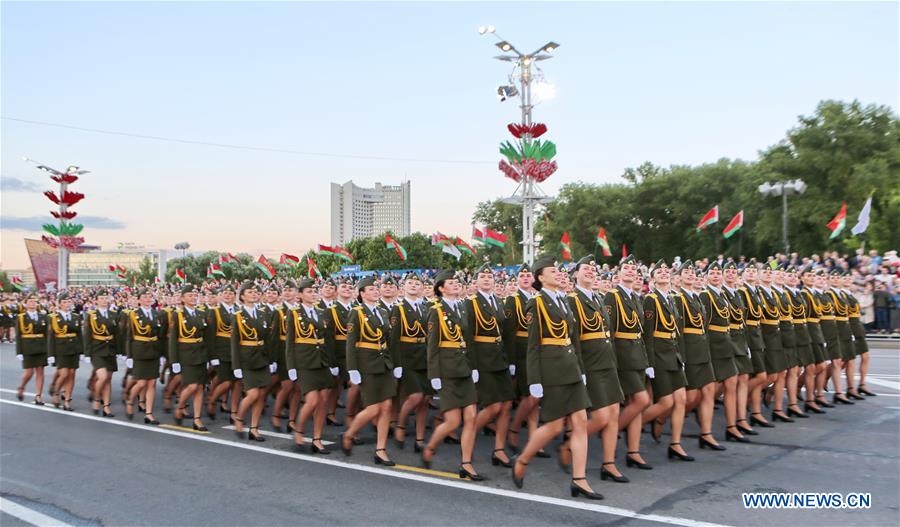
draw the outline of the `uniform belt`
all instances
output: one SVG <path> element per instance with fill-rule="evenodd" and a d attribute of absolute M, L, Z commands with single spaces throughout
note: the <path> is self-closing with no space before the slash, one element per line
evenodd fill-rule
<path fill-rule="evenodd" d="M 283 342 L 286 342 L 286 335 L 279 335 L 279 340 Z"/>
<path fill-rule="evenodd" d="M 306 338 L 295 338 L 294 341 L 297 344 L 314 344 L 312 345 L 324 344 L 324 339 Z"/>
<path fill-rule="evenodd" d="M 378 343 L 364 342 L 357 342 L 356 345 L 357 348 L 371 349 L 376 350 L 381 350 L 386 348 L 386 345 Z"/>
<path fill-rule="evenodd" d="M 631 340 L 637 340 L 641 339 L 640 334 L 636 333 L 621 332 L 617 331 L 614 333 L 614 337 L 617 338 Z"/>
<path fill-rule="evenodd" d="M 796 324 L 803 324 L 807 322 L 807 320 L 805 319 L 793 319 L 793 323 Z"/>
<path fill-rule="evenodd" d="M 734 330 L 742 330 L 743 328 L 742 324 L 730 324 L 729 327 L 729 329 Z"/>
<path fill-rule="evenodd" d="M 759 326 L 759 321 L 755 320 L 745 320 L 745 324 L 748 326 L 750 326 L 754 327 Z"/>
<path fill-rule="evenodd" d="M 441 341 L 438 347 L 441 348 L 464 349 L 465 347 L 464 342 L 450 341 Z"/>
<path fill-rule="evenodd" d="M 790 317 L 781 317 L 780 320 L 782 322 L 791 322 L 792 320 L 792 318 Z"/>
<path fill-rule="evenodd" d="M 858 314 L 853 314 L 849 315 L 849 318 L 860 318 L 860 315 Z"/>
<path fill-rule="evenodd" d="M 526 331 L 516 331 L 516 337 L 528 337 L 528 332 Z"/>
<path fill-rule="evenodd" d="M 404 343 L 413 343 L 420 344 L 425 342 L 427 338 L 423 337 L 411 337 L 401 336 L 399 340 Z"/>
<path fill-rule="evenodd" d="M 229 332 L 217 331 L 216 334 L 217 337 L 228 338 L 232 337 L 231 336 L 231 334 Z"/>
<path fill-rule="evenodd" d="M 835 320 L 838 321 L 842 321 L 846 322 L 849 320 L 848 317 L 835 317 Z"/>
<path fill-rule="evenodd" d="M 729 331 L 729 327 L 725 326 L 714 325 L 710 325 L 707 329 L 709 331 L 719 332 L 722 333 L 726 333 Z"/>
<path fill-rule="evenodd" d="M 46 336 L 43 334 L 29 334 L 27 335 L 22 335 L 20 336 L 24 339 L 30 339 L 43 338 Z"/>
<path fill-rule="evenodd" d="M 657 338 L 667 339 L 671 339 L 675 337 L 675 332 L 653 331 L 653 336 Z"/>
<path fill-rule="evenodd" d="M 335 335 L 335 337 L 334 337 L 336 341 L 345 341 L 347 340 L 347 336 L 345 335 Z"/>
<path fill-rule="evenodd" d="M 835 320 L 836 317 L 828 315 L 824 315 L 820 317 L 820 320 Z"/>
<path fill-rule="evenodd" d="M 93 340 L 104 341 L 111 341 L 113 338 L 113 336 L 96 335 L 92 335 Z"/>
<path fill-rule="evenodd" d="M 55 334 L 55 338 L 59 339 L 62 338 L 72 338 L 77 337 L 77 333 L 67 333 L 63 334 Z"/>
<path fill-rule="evenodd" d="M 142 342 L 155 342 L 159 339 L 156 336 L 152 337 L 148 337 L 136 335 L 134 335 L 133 338 L 135 341 Z"/>
<path fill-rule="evenodd" d="M 264 341 L 250 340 L 240 340 L 239 344 L 242 346 L 246 346 L 255 347 L 262 346 L 266 343 Z"/>
<path fill-rule="evenodd" d="M 204 342 L 202 337 L 197 337 L 199 338 L 178 338 L 178 343 L 188 344 L 192 344 Z M 245 345 L 243 341 L 240 344 Z"/>
<path fill-rule="evenodd" d="M 704 335 L 705 334 L 703 329 L 697 328 L 686 327 L 685 329 L 684 327 L 683 333 L 688 334 Z"/>
<path fill-rule="evenodd" d="M 599 339 L 605 339 L 610 337 L 609 331 L 602 331 L 600 332 L 594 332 L 582 333 L 579 338 L 581 342 L 582 341 L 592 340 Z"/>
<path fill-rule="evenodd" d="M 779 321 L 775 320 L 770 320 L 764 319 L 759 321 L 765 325 L 775 326 L 779 326 Z"/>
<path fill-rule="evenodd" d="M 540 345 L 568 346 L 571 345 L 571 340 L 568 338 L 563 339 L 557 338 L 540 338 Z"/>
<path fill-rule="evenodd" d="M 819 323 L 819 319 L 817 318 L 808 318 L 807 321 L 809 323 L 817 324 Z"/>
<path fill-rule="evenodd" d="M 500 336 L 475 336 L 474 339 L 475 342 L 486 343 L 498 343 L 502 340 Z"/>

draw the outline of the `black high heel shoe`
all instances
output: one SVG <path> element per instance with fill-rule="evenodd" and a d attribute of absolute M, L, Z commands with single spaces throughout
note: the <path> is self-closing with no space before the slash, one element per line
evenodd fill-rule
<path fill-rule="evenodd" d="M 185 409 L 178 407 L 176 407 L 174 411 L 174 422 L 179 426 L 183 426 L 184 413 Z"/>
<path fill-rule="evenodd" d="M 382 465 L 387 467 L 391 467 L 396 465 L 392 460 L 379 457 L 377 453 L 380 451 L 386 452 L 386 449 L 380 448 L 382 449 L 376 449 L 374 456 L 374 461 L 376 465 Z"/>
<path fill-rule="evenodd" d="M 752 425 L 757 426 L 764 428 L 773 428 L 776 426 L 773 424 L 758 418 L 755 416 L 762 416 L 762 413 L 752 413 L 750 417 L 750 421 Z"/>
<path fill-rule="evenodd" d="M 343 433 L 339 435 L 339 442 L 341 449 L 343 453 L 346 457 L 350 457 L 352 454 L 352 448 L 353 444 L 352 439 L 347 436 Z M 345 441 L 349 439 L 350 446 L 347 447 Z"/>
<path fill-rule="evenodd" d="M 476 473 L 469 472 L 465 467 L 466 464 L 472 466 L 472 462 L 462 462 L 459 469 L 459 475 L 460 479 L 469 479 L 472 481 L 484 481 L 484 477 Z"/>
<path fill-rule="evenodd" d="M 24 386 L 20 386 L 17 390 L 16 395 L 17 400 L 19 401 L 23 401 L 24 399 Z"/>
<path fill-rule="evenodd" d="M 672 446 L 680 445 L 680 443 L 671 443 L 668 448 L 667 452 L 667 456 L 670 460 L 674 458 L 684 461 L 691 462 L 695 460 L 695 458 L 691 456 L 686 454 L 682 454 L 676 451 Z"/>
<path fill-rule="evenodd" d="M 796 421 L 790 417 L 782 412 L 778 410 L 773 410 L 771 417 L 773 421 L 779 421 L 787 423 L 792 423 Z"/>
<path fill-rule="evenodd" d="M 660 423 L 658 419 L 654 419 L 651 424 L 651 436 L 658 445 L 661 441 L 664 423 Z"/>
<path fill-rule="evenodd" d="M 575 481 L 586 480 L 585 476 L 580 478 L 573 478 L 570 484 L 570 493 L 572 497 L 576 497 L 581 496 L 593 500 L 603 500 L 603 495 L 595 492 L 586 490 L 581 487 L 575 483 Z"/>
<path fill-rule="evenodd" d="M 46 404 L 42 401 L 42 397 L 40 395 L 36 395 L 34 399 L 33 404 L 37 406 L 43 406 Z"/>
<path fill-rule="evenodd" d="M 788 406 L 788 416 L 800 418 L 809 418 L 809 415 L 804 413 L 799 410 L 799 405 L 796 404 Z M 798 407 L 795 411 L 794 407 Z"/>
<path fill-rule="evenodd" d="M 833 404 L 828 402 L 827 399 L 826 400 L 824 396 L 816 398 L 815 397 L 815 402 L 822 407 L 827 408 L 833 408 L 836 406 Z"/>
<path fill-rule="evenodd" d="M 423 467 L 427 469 L 431 469 L 434 454 L 436 453 L 434 449 L 431 448 L 426 445 L 422 448 L 421 455 L 421 462 Z M 425 457 L 427 451 L 431 451 L 432 458 L 426 460 Z"/>
<path fill-rule="evenodd" d="M 864 397 L 860 395 L 856 392 L 852 392 L 848 389 L 846 393 L 846 396 L 852 399 L 857 400 L 865 400 L 865 397 Z"/>
<path fill-rule="evenodd" d="M 155 426 L 160 424 L 161 423 L 157 420 L 156 420 L 152 413 L 150 414 L 146 414 L 144 418 L 144 423 L 147 424 L 153 425 Z"/>
<path fill-rule="evenodd" d="M 836 393 L 833 396 L 833 402 L 835 405 L 839 404 L 850 405 L 854 405 L 855 403 L 844 396 L 840 394 Z"/>
<path fill-rule="evenodd" d="M 391 436 L 392 440 L 399 449 L 404 449 L 405 445 L 405 426 L 399 425 L 399 424 L 394 426 L 394 430 Z M 400 440 L 396 438 L 396 430 L 404 430 L 404 439 Z"/>
<path fill-rule="evenodd" d="M 518 489 L 522 489 L 524 485 L 524 473 L 521 478 L 517 478 L 515 470 L 517 464 L 521 464 L 522 466 L 526 466 L 529 464 L 519 460 L 518 456 L 513 458 L 513 467 L 511 471 L 511 475 L 513 483 Z"/>
<path fill-rule="evenodd" d="M 294 434 L 293 449 L 295 452 L 302 453 L 307 453 L 307 447 L 305 441 L 302 434 L 295 432 Z M 299 441 L 297 440 L 299 436 Z"/>
<path fill-rule="evenodd" d="M 204 426 L 200 418 L 198 417 L 199 418 L 194 418 L 193 423 L 193 430 L 203 432 L 208 432 L 208 428 Z M 196 423 L 200 423 L 199 425 Z"/>
<path fill-rule="evenodd" d="M 325 447 L 323 443 L 321 447 L 316 445 L 316 441 L 322 444 L 322 437 L 313 438 L 311 445 L 311 450 L 313 454 L 317 454 L 326 455 L 330 454 L 330 450 Z"/>
<path fill-rule="evenodd" d="M 727 426 L 725 436 L 727 441 L 733 441 L 741 443 L 749 443 L 751 442 L 748 438 L 741 436 L 736 433 L 731 431 L 731 429 L 738 429 L 733 425 L 731 426 Z"/>
<path fill-rule="evenodd" d="M 741 433 L 748 435 L 759 435 L 759 433 L 748 426 L 746 427 L 738 425 L 738 428 Z M 738 419 L 735 423 L 742 423 L 740 422 L 748 423 L 747 419 Z"/>
<path fill-rule="evenodd" d="M 108 410 L 110 407 L 110 405 L 106 403 L 102 405 L 103 410 L 102 413 L 103 417 L 111 418 L 115 417 L 115 414 Z"/>
<path fill-rule="evenodd" d="M 804 411 L 808 413 L 823 414 L 827 412 L 816 406 L 811 406 L 816 403 L 813 401 L 806 401 L 804 404 Z"/>
<path fill-rule="evenodd" d="M 421 453 L 421 452 L 425 447 L 424 438 L 416 438 L 414 445 L 414 452 L 417 453 Z"/>
<path fill-rule="evenodd" d="M 442 441 L 446 444 L 460 444 L 460 439 L 447 435 Z"/>
<path fill-rule="evenodd" d="M 146 409 L 145 402 L 141 400 L 139 400 L 138 406 L 138 410 L 143 413 L 146 413 Z"/>
<path fill-rule="evenodd" d="M 251 431 L 255 430 L 259 430 L 259 427 L 250 427 L 249 430 L 248 435 L 248 439 L 252 441 L 260 442 L 264 442 L 266 441 L 265 437 L 260 434 L 255 434 Z"/>
<path fill-rule="evenodd" d="M 326 417 L 326 425 L 329 426 L 340 426 L 340 424 L 336 419 L 336 414 L 332 413 L 333 414 L 327 414 Z"/>
<path fill-rule="evenodd" d="M 233 416 L 237 414 L 232 414 L 231 421 L 235 424 L 235 428 L 234 432 L 238 439 L 246 439 L 246 432 L 237 430 L 236 425 L 237 422 L 244 423 L 243 419 L 238 417 Z"/>
<path fill-rule="evenodd" d="M 727 447 L 711 442 L 703 437 L 706 436 L 712 436 L 712 433 L 701 433 L 698 439 L 700 449 L 708 448 L 715 451 L 725 451 Z"/>
<path fill-rule="evenodd" d="M 495 455 L 498 452 L 504 452 L 505 454 L 505 449 L 496 449 L 492 452 L 492 456 L 491 460 L 492 466 L 502 466 L 506 468 L 511 468 L 512 464 L 508 461 L 504 461 Z"/>
<path fill-rule="evenodd" d="M 72 400 L 72 398 L 65 399 L 63 406 L 63 410 L 72 412 L 74 409 L 71 405 Z"/>
<path fill-rule="evenodd" d="M 606 465 L 615 465 L 615 462 L 604 462 L 601 467 L 600 474 L 602 482 L 608 479 L 612 479 L 612 481 L 619 483 L 628 483 L 630 480 L 626 476 L 622 475 L 617 476 L 605 468 Z"/>
<path fill-rule="evenodd" d="M 134 411 L 134 405 L 133 401 L 128 400 L 130 401 L 126 401 L 126 417 L 129 421 L 133 421 L 134 419 L 135 412 Z"/>
<path fill-rule="evenodd" d="M 641 462 L 634 459 L 630 456 L 637 454 L 640 455 L 640 451 L 635 451 L 631 452 L 628 452 L 625 458 L 627 467 L 635 467 L 642 470 L 652 470 L 653 468 L 651 465 L 645 462 Z"/>
<path fill-rule="evenodd" d="M 867 389 L 865 384 L 859 384 L 857 388 L 858 393 L 860 393 L 866 396 L 877 396 L 877 394 L 872 392 L 871 391 Z"/>

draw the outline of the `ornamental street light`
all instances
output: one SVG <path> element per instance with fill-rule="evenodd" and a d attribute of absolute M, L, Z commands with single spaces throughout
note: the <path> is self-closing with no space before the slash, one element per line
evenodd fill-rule
<path fill-rule="evenodd" d="M 788 233 L 788 204 L 787 197 L 791 194 L 801 194 L 806 191 L 807 185 L 801 179 L 771 183 L 767 182 L 760 185 L 757 190 L 764 196 L 782 196 L 782 222 L 784 250 L 786 255 L 790 255 L 790 247 Z"/>
<path fill-rule="evenodd" d="M 541 85 L 540 95 L 544 94 L 546 99 L 552 97 L 555 92 L 550 85 L 544 86 L 543 72 L 534 63 L 552 58 L 550 54 L 559 47 L 558 43 L 551 41 L 531 53 L 523 54 L 513 44 L 497 35 L 495 28 L 491 25 L 478 27 L 478 32 L 482 35 L 493 35 L 498 41 L 495 45 L 505 54 L 493 57 L 498 60 L 515 64 L 507 82 L 497 87 L 497 97 L 501 102 L 520 95 L 521 124 L 529 128 L 532 124 L 533 96 L 532 85 L 536 80 Z M 519 186 L 511 197 L 502 200 L 504 203 L 522 204 L 523 232 L 523 260 L 530 265 L 534 261 L 536 246 L 534 231 L 535 210 L 538 205 L 550 202 L 554 200 L 538 188 L 537 183 L 533 177 L 523 173 Z M 530 134 L 526 134 L 524 140 L 531 140 Z"/>

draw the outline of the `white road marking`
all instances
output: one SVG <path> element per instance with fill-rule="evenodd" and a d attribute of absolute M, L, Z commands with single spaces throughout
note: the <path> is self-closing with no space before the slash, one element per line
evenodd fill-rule
<path fill-rule="evenodd" d="M 266 436 L 276 437 L 291 440 L 293 440 L 293 434 L 282 433 L 260 429 L 259 433 Z M 232 425 L 222 426 L 221 428 L 230 430 L 234 430 L 236 428 Z M 322 444 L 326 445 L 333 445 L 336 443 L 326 440 L 322 440 Z M 304 436 L 304 443 L 312 443 L 312 438 Z M 249 427 L 245 427 L 245 430 Z"/>
<path fill-rule="evenodd" d="M 156 433 L 181 437 L 186 439 L 216 444 L 303 461 L 423 483 L 515 499 L 617 516 L 686 527 L 722 527 L 722 525 L 693 519 L 653 514 L 645 514 L 630 510 L 596 504 L 483 486 L 471 483 L 427 476 L 394 470 L 354 464 L 310 455 L 303 455 L 287 451 L 283 451 L 211 437 L 144 425 L 75 412 L 60 412 L 54 408 L 45 406 L 36 406 L 29 403 L 0 399 L 0 403 L 34 410 L 53 412 L 58 414 Z"/>
<path fill-rule="evenodd" d="M 870 376 L 867 376 L 866 381 L 867 384 L 872 384 L 893 389 L 894 390 L 900 391 L 900 382 L 886 380 L 874 378 Z"/>
<path fill-rule="evenodd" d="M 27 523 L 40 527 L 69 527 L 71 525 L 24 506 L 5 498 L 0 497 L 0 511 L 15 517 Z"/>

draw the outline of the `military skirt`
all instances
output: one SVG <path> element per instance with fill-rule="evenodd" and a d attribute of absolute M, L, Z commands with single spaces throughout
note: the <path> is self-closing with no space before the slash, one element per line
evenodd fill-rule
<path fill-rule="evenodd" d="M 854 337 L 854 352 L 856 356 L 860 355 L 869 351 L 868 345 L 867 345 L 865 329 L 859 317 L 854 318 L 850 318 L 850 323 L 851 331 Z"/>
<path fill-rule="evenodd" d="M 117 372 L 117 361 L 115 356 L 103 356 L 91 355 L 91 362 L 93 369 L 105 369 L 110 372 Z"/>
<path fill-rule="evenodd" d="M 654 377 L 651 381 L 652 390 L 654 399 L 656 401 L 663 397 L 674 393 L 677 389 L 686 387 L 687 381 L 684 371 L 680 369 L 676 370 L 661 370 L 654 369 Z"/>
<path fill-rule="evenodd" d="M 431 387 L 429 379 L 427 377 L 427 370 L 419 370 L 404 368 L 402 377 L 399 383 L 399 395 L 404 398 L 417 393 L 421 393 L 427 396 L 434 395 L 434 391 Z"/>
<path fill-rule="evenodd" d="M 479 370 L 479 381 L 476 385 L 477 398 L 479 403 L 485 406 L 500 402 L 513 401 L 516 395 L 512 379 L 507 369 L 496 371 L 487 371 Z"/>
<path fill-rule="evenodd" d="M 277 367 L 276 374 L 279 382 L 284 381 L 290 380 L 288 374 L 288 370 L 284 359 L 280 357 L 275 360 Z"/>
<path fill-rule="evenodd" d="M 856 355 L 855 353 L 854 342 L 852 339 L 842 339 L 840 343 L 841 345 L 841 359 L 845 361 L 849 361 L 854 359 Z"/>
<path fill-rule="evenodd" d="M 257 369 L 243 369 L 242 373 L 243 377 L 241 380 L 245 390 L 269 386 L 271 383 L 271 375 L 268 366 Z"/>
<path fill-rule="evenodd" d="M 716 380 L 711 361 L 706 363 L 686 364 L 684 372 L 687 384 L 687 388 L 691 390 L 700 389 L 704 386 Z"/>
<path fill-rule="evenodd" d="M 824 348 L 824 344 L 812 343 L 810 346 L 814 356 L 814 360 L 815 364 L 819 364 L 823 363 L 827 360 L 826 353 Z"/>
<path fill-rule="evenodd" d="M 805 366 L 815 364 L 815 356 L 812 348 L 812 344 L 807 344 L 803 345 L 798 345 L 797 347 L 798 361 L 801 366 Z"/>
<path fill-rule="evenodd" d="M 23 356 L 22 365 L 23 369 L 30 369 L 38 367 L 42 367 L 47 366 L 47 353 L 46 352 L 42 353 L 25 355 Z"/>
<path fill-rule="evenodd" d="M 763 373 L 763 374 L 767 373 L 766 366 L 765 357 L 768 352 L 763 349 L 751 349 L 750 353 L 752 357 L 750 357 L 753 368 L 753 375 Z"/>
<path fill-rule="evenodd" d="M 530 395 L 527 379 L 527 362 L 526 358 L 527 338 L 517 336 L 515 342 L 515 358 L 514 363 L 516 367 L 516 373 L 513 379 L 514 380 L 517 397 L 522 398 Z"/>
<path fill-rule="evenodd" d="M 752 375 L 754 372 L 754 366 L 751 357 L 743 355 L 737 355 L 733 358 L 739 374 L 743 374 Z"/>
<path fill-rule="evenodd" d="M 714 374 L 716 381 L 721 382 L 725 381 L 725 380 L 738 374 L 738 369 L 734 357 L 726 357 L 728 358 L 715 359 L 717 358 L 712 359 L 712 365 Z"/>
<path fill-rule="evenodd" d="M 237 380 L 233 373 L 232 362 L 224 360 L 220 360 L 219 365 L 215 366 L 215 370 L 216 378 L 221 382 L 229 382 Z"/>
<path fill-rule="evenodd" d="M 156 379 L 159 375 L 159 359 L 153 359 L 146 360 L 142 359 L 133 359 L 133 366 L 131 369 L 131 375 L 134 379 L 143 380 Z"/>
<path fill-rule="evenodd" d="M 454 409 L 464 408 L 477 402 L 477 394 L 476 387 L 470 376 L 465 377 L 447 378 L 441 378 L 441 389 L 439 393 L 439 407 L 442 412 Z"/>
<path fill-rule="evenodd" d="M 303 396 L 312 391 L 331 389 L 334 384 L 334 376 L 332 376 L 328 368 L 318 368 L 314 369 L 300 369 L 296 372 L 301 391 Z"/>
<path fill-rule="evenodd" d="M 620 385 L 624 395 L 629 396 L 642 391 L 646 390 L 646 374 L 644 369 L 636 370 L 617 369 L 617 373 Z"/>
<path fill-rule="evenodd" d="M 205 363 L 197 365 L 190 365 L 182 364 L 181 369 L 182 385 L 186 386 L 193 384 L 205 385 L 208 381 L 208 370 Z"/>
<path fill-rule="evenodd" d="M 585 384 L 581 380 L 565 385 L 543 386 L 544 395 L 540 400 L 540 420 L 546 423 L 562 418 L 580 410 L 590 408 L 591 404 Z"/>
<path fill-rule="evenodd" d="M 55 367 L 58 369 L 77 369 L 80 363 L 78 355 L 57 355 L 55 358 Z"/>
<path fill-rule="evenodd" d="M 837 338 L 830 339 L 826 337 L 825 357 L 829 360 L 838 360 L 842 358 L 841 343 Z"/>
<path fill-rule="evenodd" d="M 395 397 L 397 392 L 396 381 L 393 376 L 391 371 L 376 374 L 370 373 L 362 374 L 362 383 L 359 385 L 363 408 Z"/>
<path fill-rule="evenodd" d="M 587 384 L 586 388 L 591 405 L 589 406 L 590 411 L 598 410 L 611 405 L 620 403 L 624 400 L 624 396 L 615 367 L 597 370 L 588 371 L 586 375 L 587 379 Z"/>

